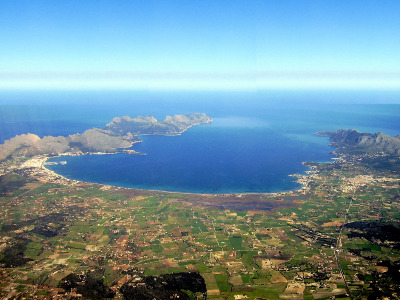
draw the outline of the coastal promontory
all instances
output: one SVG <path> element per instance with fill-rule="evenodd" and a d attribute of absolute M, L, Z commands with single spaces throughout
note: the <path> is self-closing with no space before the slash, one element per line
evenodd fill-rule
<path fill-rule="evenodd" d="M 342 129 L 335 131 L 323 131 L 315 133 L 320 136 L 328 136 L 331 143 L 331 146 L 335 148 L 338 153 L 352 154 L 373 153 L 381 152 L 388 154 L 400 155 L 400 135 L 394 137 L 380 132 L 372 134 L 370 133 L 361 133 L 360 131 L 353 129 Z"/>
<path fill-rule="evenodd" d="M 106 127 L 106 129 L 117 135 L 124 135 L 128 134 L 137 135 L 149 134 L 160 135 L 176 135 L 180 134 L 189 128 L 203 123 L 211 123 L 211 118 L 205 114 L 201 113 L 196 113 L 194 114 L 168 116 L 161 122 L 152 116 L 131 118 L 128 116 L 114 118 Z"/>
<path fill-rule="evenodd" d="M 107 153 L 114 153 L 122 149 L 130 148 L 133 144 L 141 141 L 138 135 L 177 135 L 182 133 L 193 126 L 205 123 L 209 123 L 213 120 L 205 114 L 195 113 L 196 114 L 176 115 L 172 117 L 168 116 L 161 122 L 152 116 L 131 118 L 128 116 L 114 118 L 104 129 L 94 128 L 87 130 L 83 133 L 66 136 L 46 136 L 42 138 L 36 135 L 31 133 L 19 135 L 4 142 L 0 147 L 0 161 L 14 156 L 21 157 L 29 157 L 37 155 L 59 155 L 64 153 L 79 154 L 100 152 Z"/>

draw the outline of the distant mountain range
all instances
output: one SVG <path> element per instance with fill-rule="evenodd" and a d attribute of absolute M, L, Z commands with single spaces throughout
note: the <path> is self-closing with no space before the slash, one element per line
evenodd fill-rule
<path fill-rule="evenodd" d="M 354 129 L 341 129 L 336 131 L 327 131 L 317 132 L 316 134 L 320 136 L 328 136 L 331 143 L 331 146 L 335 148 L 337 152 L 342 153 L 356 154 L 367 153 L 373 153 L 382 152 L 388 154 L 400 155 L 400 135 L 394 137 L 381 133 L 381 132 L 373 134 L 369 133 L 362 133 Z"/>
<path fill-rule="evenodd" d="M 58 155 L 64 153 L 69 153 L 78 154 L 100 152 L 109 153 L 114 153 L 121 149 L 130 147 L 135 143 L 141 141 L 138 135 L 176 135 L 180 134 L 192 126 L 213 121 L 209 116 L 199 113 L 194 114 L 167 116 L 164 121 L 160 122 L 151 116 L 143 117 L 131 118 L 127 116 L 114 118 L 112 122 L 106 125 L 105 129 L 94 128 L 88 130 L 81 134 L 70 135 L 66 137 L 62 136 L 57 137 L 49 136 L 41 138 L 34 134 L 22 134 L 4 142 L 0 147 L 0 160 L 6 159 L 12 156 L 32 156 L 41 154 L 54 155 Z"/>

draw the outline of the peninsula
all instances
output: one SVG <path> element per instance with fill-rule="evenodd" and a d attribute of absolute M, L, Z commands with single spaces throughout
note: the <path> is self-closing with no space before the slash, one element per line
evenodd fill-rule
<path fill-rule="evenodd" d="M 51 136 L 47 136 L 42 138 L 34 134 L 22 134 L 5 141 L 0 147 L 0 161 L 12 157 L 31 157 L 37 155 L 58 155 L 67 153 L 75 155 L 100 152 L 105 153 L 115 153 L 123 149 L 130 148 L 133 144 L 141 141 L 138 135 L 179 135 L 191 127 L 197 125 L 205 123 L 209 123 L 213 120 L 205 114 L 198 113 L 192 114 L 167 116 L 164 121 L 158 121 L 152 116 L 131 118 L 128 116 L 114 118 L 104 129 L 95 128 L 87 130 L 80 134 L 70 135 L 66 137 L 62 136 L 55 137 Z"/>
<path fill-rule="evenodd" d="M 317 132 L 316 135 L 323 136 L 328 136 L 332 147 L 334 147 L 338 153 L 349 154 L 374 153 L 381 152 L 387 154 L 393 154 L 400 155 L 400 134 L 394 137 L 380 132 L 374 134 L 368 133 L 362 133 L 354 129 L 341 129 L 336 131 L 325 131 Z"/>

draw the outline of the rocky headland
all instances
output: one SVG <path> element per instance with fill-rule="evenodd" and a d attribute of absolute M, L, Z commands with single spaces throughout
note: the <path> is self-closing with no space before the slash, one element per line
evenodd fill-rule
<path fill-rule="evenodd" d="M 335 148 L 337 153 L 342 154 L 382 153 L 396 155 L 400 155 L 400 135 L 394 137 L 380 132 L 374 134 L 368 133 L 362 133 L 354 129 L 342 129 L 335 131 L 323 131 L 315 133 L 320 136 L 328 136 L 331 143 L 331 146 Z"/>
<path fill-rule="evenodd" d="M 209 123 L 213 120 L 208 116 L 200 113 L 181 115 L 167 116 L 164 121 L 158 121 L 153 116 L 131 118 L 127 116 L 114 118 L 104 129 L 94 128 L 81 133 L 67 136 L 46 136 L 42 138 L 34 134 L 22 134 L 5 141 L 0 147 L 0 161 L 13 157 L 30 157 L 38 155 L 60 155 L 65 153 L 69 153 L 75 155 L 100 152 L 105 153 L 115 153 L 123 149 L 130 148 L 133 144 L 141 141 L 138 135 L 179 135 L 190 127 L 204 123 Z"/>
<path fill-rule="evenodd" d="M 106 127 L 105 129 L 119 136 L 134 135 L 142 135 L 146 134 L 155 135 L 178 135 L 190 128 L 190 127 L 205 123 L 209 123 L 213 120 L 204 114 L 200 113 L 194 113 L 196 114 L 176 115 L 174 117 L 168 116 L 161 122 L 152 116 L 131 118 L 128 116 L 114 118 Z"/>

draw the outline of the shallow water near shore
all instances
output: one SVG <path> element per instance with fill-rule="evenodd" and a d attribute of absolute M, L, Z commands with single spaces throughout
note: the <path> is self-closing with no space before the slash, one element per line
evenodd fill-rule
<path fill-rule="evenodd" d="M 178 136 L 142 136 L 143 142 L 134 145 L 133 149 L 148 155 L 117 154 L 109 155 L 91 155 L 55 158 L 49 161 L 66 161 L 67 164 L 48 165 L 49 169 L 69 178 L 118 186 L 167 191 L 201 193 L 279 192 L 297 189 L 301 187 L 290 174 L 303 173 L 308 169 L 301 164 L 305 161 L 331 161 L 331 156 L 327 138 L 313 135 L 316 131 L 354 128 L 366 132 L 382 132 L 393 135 L 400 134 L 400 104 L 371 104 L 370 94 L 368 99 L 357 93 L 358 99 L 367 99 L 361 103 L 351 104 L 345 103 L 348 95 L 341 93 L 328 94 L 320 92 L 292 94 L 282 93 L 259 94 L 249 93 L 229 94 L 225 93 L 175 94 L 168 93 L 146 94 L 111 93 L 105 94 L 94 93 L 61 95 L 53 94 L 51 99 L 62 99 L 58 102 L 44 101 L 50 95 L 44 95 L 39 105 L 23 102 L 13 106 L 0 105 L 1 142 L 18 134 L 31 132 L 40 135 L 65 135 L 82 132 L 93 127 L 102 128 L 116 116 L 152 115 L 161 120 L 167 115 L 181 114 L 198 112 L 205 113 L 213 118 L 213 123 L 193 127 Z M 87 99 L 82 102 L 62 103 L 67 99 Z M 21 99 L 32 97 L 32 95 L 21 95 Z M 377 98 L 385 96 L 378 94 Z"/>

